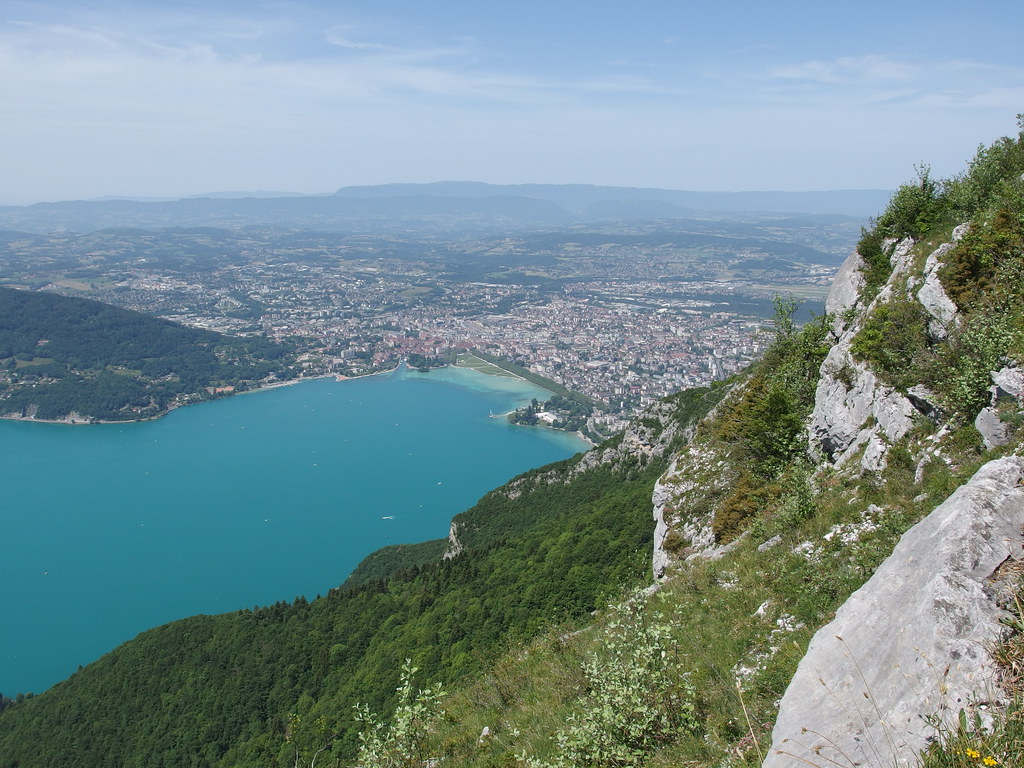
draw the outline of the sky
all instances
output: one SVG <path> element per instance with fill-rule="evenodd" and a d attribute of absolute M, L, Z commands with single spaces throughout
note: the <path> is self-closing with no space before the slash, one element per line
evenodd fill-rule
<path fill-rule="evenodd" d="M 980 144 L 1017 132 L 1016 114 L 1024 111 L 1024 2 L 886 2 L 623 0 L 425 0 L 134 2 L 4 0 L 0 7 L 0 204 L 123 196 L 171 198 L 227 190 L 329 193 L 348 185 L 466 180 L 500 183 L 577 183 L 708 191 L 892 189 L 914 177 L 916 164 L 927 163 L 938 177 L 959 173 Z"/>

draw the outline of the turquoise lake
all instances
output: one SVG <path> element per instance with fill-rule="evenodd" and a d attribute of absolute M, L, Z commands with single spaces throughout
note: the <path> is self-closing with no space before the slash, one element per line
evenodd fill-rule
<path fill-rule="evenodd" d="M 405 369 L 388 374 L 346 381 L 315 380 L 180 409 L 156 421 L 114 425 L 74 426 L 0 421 L 0 462 L 3 577 L 0 581 L 0 693 L 42 691 L 145 629 L 196 613 L 218 613 L 323 593 L 340 584 L 365 555 L 380 546 L 445 537 L 450 518 L 519 472 L 570 456 L 588 446 L 574 436 L 543 429 L 515 427 L 491 416 L 549 394 L 523 381 L 485 376 L 465 369 L 445 369 L 423 374 Z"/>

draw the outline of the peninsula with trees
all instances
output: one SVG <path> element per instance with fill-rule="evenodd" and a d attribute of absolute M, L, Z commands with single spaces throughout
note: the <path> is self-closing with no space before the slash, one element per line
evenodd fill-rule
<path fill-rule="evenodd" d="M 293 347 L 286 343 L 274 343 L 262 337 L 233 337 L 207 330 L 188 327 L 88 299 L 0 287 L 0 417 L 78 423 L 139 420 L 159 416 L 172 408 L 292 379 L 298 375 Z"/>

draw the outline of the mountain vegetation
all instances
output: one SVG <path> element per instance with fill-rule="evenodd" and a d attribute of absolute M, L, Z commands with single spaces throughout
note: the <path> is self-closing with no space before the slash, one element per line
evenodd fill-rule
<path fill-rule="evenodd" d="M 101 421 L 134 420 L 158 415 L 175 406 L 248 389 L 268 379 L 285 380 L 295 376 L 292 348 L 257 337 L 234 338 L 210 331 L 187 327 L 88 299 L 0 287 L 0 415 L 50 420 Z"/>
<path fill-rule="evenodd" d="M 934 511 L 984 465 L 1024 453 L 1024 288 L 1024 118 L 1020 135 L 983 147 L 960 177 L 936 181 L 925 168 L 896 194 L 843 267 L 823 316 L 797 326 L 792 303 L 776 301 L 775 340 L 763 358 L 742 375 L 708 389 L 684 391 L 655 405 L 622 434 L 581 456 L 521 475 L 454 519 L 449 540 L 377 552 L 345 584 L 324 597 L 215 616 L 197 616 L 147 631 L 39 696 L 9 698 L 0 716 L 0 766 L 413 766 L 545 767 L 818 765 L 818 752 L 784 763 L 795 747 L 771 736 L 783 696 L 814 636 L 887 559 L 903 533 Z M 1004 707 L 993 698 L 984 723 L 965 698 L 953 711 L 916 713 L 934 726 L 930 736 L 898 757 L 930 768 L 1020 766 L 1024 750 L 1020 563 L 1007 569 L 1010 588 L 999 649 Z M 833 722 L 819 722 L 804 729 L 828 739 Z"/>

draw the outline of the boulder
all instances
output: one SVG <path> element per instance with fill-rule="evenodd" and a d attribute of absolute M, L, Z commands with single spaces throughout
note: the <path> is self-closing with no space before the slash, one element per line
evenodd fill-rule
<path fill-rule="evenodd" d="M 865 282 L 861 270 L 864 264 L 863 260 L 859 253 L 855 251 L 844 260 L 837 273 L 825 302 L 825 310 L 827 314 L 839 315 L 856 305 L 859 293 Z"/>
<path fill-rule="evenodd" d="M 994 394 L 997 399 L 1002 396 L 1012 397 L 1020 403 L 1024 400 L 1024 369 L 1017 367 L 1005 367 L 1000 370 L 991 374 L 996 390 Z"/>
<path fill-rule="evenodd" d="M 933 723 L 953 724 L 960 710 L 1000 699 L 991 651 L 1001 635 L 1000 616 L 1004 616 L 991 580 L 1004 561 L 1024 555 L 1024 487 L 1024 458 L 1015 456 L 989 462 L 927 517 L 907 532 L 877 572 L 841 606 L 834 620 L 816 633 L 782 700 L 772 737 L 772 748 L 762 768 L 804 768 L 808 765 L 877 766 L 911 766 L 935 732 Z"/>
<path fill-rule="evenodd" d="M 990 389 L 990 405 L 982 409 L 975 418 L 974 425 L 981 435 L 986 448 L 991 449 L 1009 444 L 1011 427 L 1001 419 L 999 413 L 999 403 L 1001 399 L 1011 398 L 1021 404 L 1024 393 L 1024 369 L 1013 367 L 1005 367 L 999 371 L 990 373 L 993 385 Z"/>
<path fill-rule="evenodd" d="M 926 261 L 924 283 L 917 294 L 917 298 L 929 315 L 928 334 L 935 340 L 945 339 L 957 319 L 958 311 L 955 304 L 946 293 L 937 273 L 943 265 L 942 259 L 954 247 L 952 243 L 944 243 L 929 255 Z"/>
<path fill-rule="evenodd" d="M 944 420 L 945 415 L 937 396 L 933 391 L 923 384 L 919 384 L 911 387 L 907 390 L 906 395 L 908 399 L 911 403 L 920 413 L 936 423 L 940 423 Z"/>
<path fill-rule="evenodd" d="M 979 412 L 973 424 L 980 434 L 985 447 L 990 450 L 1008 444 L 1010 431 L 1009 425 L 1003 422 L 999 417 L 998 411 L 992 407 L 985 407 Z"/>

